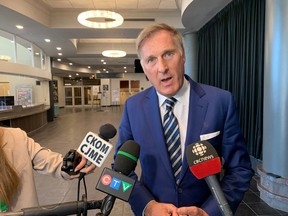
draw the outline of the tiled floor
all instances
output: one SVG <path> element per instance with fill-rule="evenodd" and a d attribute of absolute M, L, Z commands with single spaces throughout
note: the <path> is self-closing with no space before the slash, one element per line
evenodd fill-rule
<path fill-rule="evenodd" d="M 58 117 L 36 132 L 29 135 L 42 145 L 55 151 L 65 154 L 72 148 L 77 148 L 88 131 L 96 132 L 97 134 L 100 126 L 107 123 L 112 123 L 117 129 L 120 122 L 122 109 L 121 107 L 107 107 L 103 108 L 95 107 L 93 108 L 66 108 L 60 109 L 60 113 Z M 60 181 L 52 177 L 46 176 L 36 173 L 35 175 L 40 204 L 41 205 L 55 204 L 60 203 L 74 201 L 77 199 L 78 180 L 68 181 Z M 288 216 L 288 213 L 277 210 L 270 207 L 260 199 L 257 184 L 258 178 L 256 175 L 252 180 L 250 189 L 246 194 L 235 215 L 238 216 L 261 216 Z M 99 200 L 105 197 L 105 194 L 95 189 L 95 188 L 103 167 L 109 167 L 112 160 L 113 154 L 110 154 L 101 168 L 96 169 L 95 172 L 86 176 L 85 180 L 87 188 L 88 200 Z M 113 209 L 110 215 L 115 216 L 133 216 L 129 204 L 117 199 Z M 88 216 L 96 215 L 100 210 L 88 210 Z M 84 193 L 83 182 L 79 182 L 81 183 L 80 197 Z M 115 144 L 117 139 L 117 133 L 114 138 L 109 141 L 113 144 Z M 140 167 L 136 167 L 136 173 L 140 171 Z"/>
<path fill-rule="evenodd" d="M 254 176 L 251 182 L 251 186 L 249 190 L 250 191 L 247 191 L 242 202 L 239 206 L 235 215 L 236 216 L 288 216 L 288 213 L 272 208 L 268 205 L 262 200 L 260 198 L 260 193 L 258 189 L 257 188 L 257 181 L 259 181 L 259 177 L 258 176 Z"/>

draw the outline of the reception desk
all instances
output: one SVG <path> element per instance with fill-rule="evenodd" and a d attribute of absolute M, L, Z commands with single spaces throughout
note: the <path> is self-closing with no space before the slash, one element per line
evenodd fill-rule
<path fill-rule="evenodd" d="M 51 107 L 43 104 L 36 104 L 38 105 L 22 106 L 20 105 L 7 107 L 0 109 L 0 123 L 3 125 L 10 127 L 18 127 L 27 132 L 28 133 L 38 129 L 47 124 L 47 112 L 50 108 Z"/>

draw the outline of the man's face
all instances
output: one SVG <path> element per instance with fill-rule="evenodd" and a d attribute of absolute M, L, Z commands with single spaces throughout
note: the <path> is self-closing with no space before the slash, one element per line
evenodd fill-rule
<path fill-rule="evenodd" d="M 155 33 L 144 41 L 141 48 L 140 52 L 141 58 L 141 63 L 145 74 L 149 80 L 159 93 L 165 96 L 169 97 L 174 96 L 183 85 L 184 77 L 184 73 L 185 55 L 183 52 L 181 55 L 181 48 L 177 46 L 173 39 L 172 34 L 163 30 Z"/>

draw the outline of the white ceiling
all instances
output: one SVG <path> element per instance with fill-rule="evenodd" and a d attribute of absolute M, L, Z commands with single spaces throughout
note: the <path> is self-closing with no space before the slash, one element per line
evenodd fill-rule
<path fill-rule="evenodd" d="M 0 29 L 17 35 L 32 42 L 44 50 L 51 57 L 59 58 L 56 47 L 62 47 L 62 64 L 67 60 L 75 65 L 68 67 L 70 71 L 79 71 L 79 67 L 84 67 L 91 66 L 90 72 L 94 73 L 97 70 L 103 71 L 103 67 L 112 72 L 124 72 L 123 66 L 127 67 L 128 72 L 134 72 L 134 60 L 137 58 L 135 46 L 135 40 L 139 32 L 146 26 L 155 22 L 164 22 L 173 26 L 183 33 L 187 31 L 194 32 L 198 30 L 210 19 L 232 0 L 194 0 L 185 10 L 181 7 L 192 0 L 0 0 Z M 122 15 L 124 19 L 124 23 L 120 26 L 112 29 L 93 29 L 85 27 L 78 23 L 77 17 L 80 12 L 93 9 L 105 9 L 112 10 Z M 127 51 L 127 56 L 122 58 L 103 58 L 101 53 L 105 49 L 121 49 Z M 52 73 L 59 75 L 68 75 L 70 72 L 53 68 Z M 24 26 L 24 30 L 18 30 L 14 25 L 19 24 Z M 45 37 L 51 39 L 50 44 L 44 41 Z M 108 63 L 104 66 L 100 59 L 104 60 Z"/>

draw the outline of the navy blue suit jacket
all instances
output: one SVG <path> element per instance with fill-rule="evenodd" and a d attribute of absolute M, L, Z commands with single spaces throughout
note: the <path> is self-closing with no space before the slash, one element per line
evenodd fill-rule
<path fill-rule="evenodd" d="M 138 179 L 130 197 L 129 202 L 135 215 L 141 216 L 143 210 L 149 201 L 154 200 L 165 203 L 171 203 L 178 207 L 185 206 L 197 206 L 202 208 L 211 216 L 221 216 L 221 213 L 205 181 L 196 179 L 190 171 L 187 162 L 185 154 L 184 156 L 179 186 L 175 182 L 165 142 L 158 101 L 157 94 L 153 86 L 127 99 L 124 108 L 121 122 L 118 133 L 118 141 L 116 147 L 116 152 L 126 140 L 135 140 L 140 146 L 140 157 L 139 157 L 142 173 L 139 177 L 134 173 L 130 176 Z M 186 146 L 200 140 L 200 135 L 207 134 L 219 131 L 220 135 L 208 140 L 214 147 L 223 161 L 223 167 L 225 174 L 221 181 L 221 186 L 226 197 L 233 212 L 235 212 L 245 193 L 249 188 L 249 184 L 253 174 L 251 167 L 250 158 L 246 149 L 246 144 L 240 130 L 236 108 L 232 95 L 228 92 L 214 87 L 196 83 L 188 77 L 184 76 L 190 81 L 190 96 L 189 115 L 185 145 Z"/>

